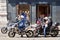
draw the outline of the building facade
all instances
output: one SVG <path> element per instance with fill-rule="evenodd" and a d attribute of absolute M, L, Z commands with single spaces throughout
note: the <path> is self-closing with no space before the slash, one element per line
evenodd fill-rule
<path fill-rule="evenodd" d="M 0 0 L 0 25 L 5 24 L 7 24 L 7 11 L 6 0 Z"/>
<path fill-rule="evenodd" d="M 21 12 L 23 10 L 28 12 L 30 21 L 32 22 L 30 23 L 35 23 L 37 18 L 42 14 L 46 15 L 47 16 L 51 16 L 54 23 L 55 22 L 60 22 L 60 0 L 12 0 L 14 1 L 10 0 L 7 0 L 7 18 L 8 20 L 13 22 L 16 21 L 16 19 L 15 21 L 16 16 L 20 14 L 20 10 Z"/>

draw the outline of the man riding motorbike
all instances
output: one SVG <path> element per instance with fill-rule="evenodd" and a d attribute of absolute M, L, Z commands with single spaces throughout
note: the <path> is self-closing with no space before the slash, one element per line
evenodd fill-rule
<path fill-rule="evenodd" d="M 50 19 L 47 17 L 45 17 L 43 18 L 44 22 L 43 30 L 44 34 L 44 37 L 46 37 L 46 27 L 47 29 L 49 22 L 50 24 Z"/>
<path fill-rule="evenodd" d="M 26 21 L 26 17 L 25 13 L 22 13 L 21 15 L 21 19 L 19 23 L 18 22 L 18 27 L 21 32 L 21 37 L 23 37 L 22 31 L 23 32 L 24 31 L 26 26 L 25 25 Z"/>

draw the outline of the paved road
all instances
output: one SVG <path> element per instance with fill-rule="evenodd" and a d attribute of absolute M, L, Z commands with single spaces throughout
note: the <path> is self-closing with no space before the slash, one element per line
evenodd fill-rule
<path fill-rule="evenodd" d="M 59 35 L 57 37 L 53 37 L 49 36 L 46 37 L 42 36 L 30 38 L 28 38 L 24 35 L 23 39 L 22 37 L 21 39 L 20 35 L 16 34 L 17 35 L 13 38 L 9 38 L 8 35 L 9 34 L 2 34 L 1 31 L 0 32 L 0 40 L 60 40 L 60 32 Z M 0 30 L 1 30 L 2 26 L 0 26 Z M 6 26 L 5 24 L 4 26 Z"/>
<path fill-rule="evenodd" d="M 59 35 L 56 37 L 47 36 L 47 37 L 42 36 L 30 38 L 28 38 L 24 35 L 23 39 L 22 37 L 21 39 L 20 35 L 16 34 L 17 35 L 13 38 L 9 38 L 8 35 L 9 34 L 2 34 L 0 30 L 0 40 L 60 40 L 60 35 Z"/>
<path fill-rule="evenodd" d="M 27 38 L 25 35 L 22 39 L 19 35 L 17 35 L 13 38 L 9 38 L 7 34 L 0 34 L 0 40 L 60 40 L 60 36 L 56 37 L 51 37 L 49 36 L 45 38 L 46 37 L 41 36 L 33 38 Z"/>

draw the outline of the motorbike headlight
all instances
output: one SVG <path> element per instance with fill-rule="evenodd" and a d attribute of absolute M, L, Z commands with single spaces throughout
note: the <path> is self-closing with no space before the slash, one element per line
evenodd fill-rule
<path fill-rule="evenodd" d="M 53 26 L 57 25 L 56 24 L 56 22 L 51 25 Z"/>

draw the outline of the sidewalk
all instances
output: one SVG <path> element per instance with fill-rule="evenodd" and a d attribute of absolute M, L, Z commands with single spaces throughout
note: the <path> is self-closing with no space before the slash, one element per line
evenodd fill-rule
<path fill-rule="evenodd" d="M 0 28 L 8 26 L 7 25 L 7 23 L 5 22 L 0 22 Z"/>

